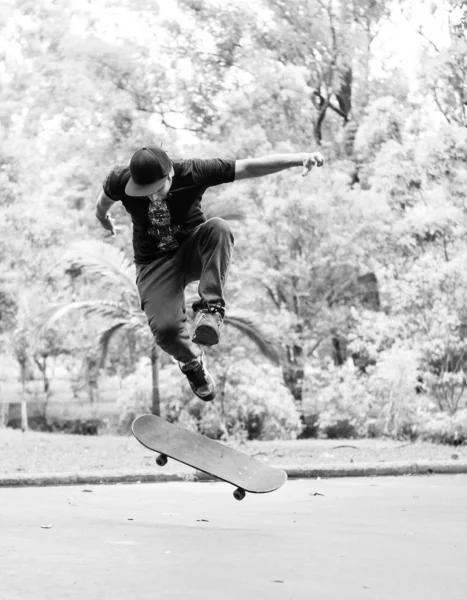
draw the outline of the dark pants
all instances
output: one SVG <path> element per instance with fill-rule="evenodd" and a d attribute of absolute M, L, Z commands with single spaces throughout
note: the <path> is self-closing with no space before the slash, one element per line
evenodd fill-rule
<path fill-rule="evenodd" d="M 174 255 L 159 258 L 148 265 L 140 265 L 137 269 L 137 284 L 141 300 L 141 305 L 146 315 L 157 344 L 166 352 L 177 360 L 183 362 L 187 362 L 200 355 L 199 347 L 191 342 L 186 323 L 187 319 L 184 292 L 187 284 L 199 280 L 198 292 L 201 299 L 193 305 L 194 310 L 206 307 L 216 307 L 223 313 L 225 305 L 223 291 L 228 273 L 234 242 L 230 227 L 227 222 L 219 218 L 212 218 L 195 228 Z"/>

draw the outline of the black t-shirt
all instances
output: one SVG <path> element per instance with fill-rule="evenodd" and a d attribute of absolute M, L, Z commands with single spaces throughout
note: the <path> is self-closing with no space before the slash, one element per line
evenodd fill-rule
<path fill-rule="evenodd" d="M 127 212 L 131 215 L 133 227 L 133 247 L 136 264 L 148 264 L 158 257 L 174 252 L 193 229 L 206 220 L 201 209 L 201 201 L 203 194 L 208 187 L 235 181 L 235 161 L 220 159 L 191 159 L 173 161 L 174 174 L 169 194 L 163 202 L 151 203 L 148 197 L 132 197 L 125 194 L 125 187 L 130 177 L 129 165 L 114 167 L 103 182 L 104 193 L 113 201 L 121 201 Z"/>

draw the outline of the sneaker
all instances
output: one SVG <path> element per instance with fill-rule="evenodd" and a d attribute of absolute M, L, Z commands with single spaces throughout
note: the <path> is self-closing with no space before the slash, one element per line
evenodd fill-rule
<path fill-rule="evenodd" d="M 223 324 L 223 316 L 217 309 L 213 308 L 201 309 L 197 311 L 194 322 L 194 334 L 191 340 L 196 344 L 210 346 L 217 344 L 220 338 L 220 334 Z"/>
<path fill-rule="evenodd" d="M 204 364 L 204 354 L 201 354 L 199 357 L 194 359 L 187 363 L 179 363 L 180 369 L 186 376 L 194 394 L 204 401 L 212 401 L 216 394 L 216 388 L 214 380 Z"/>

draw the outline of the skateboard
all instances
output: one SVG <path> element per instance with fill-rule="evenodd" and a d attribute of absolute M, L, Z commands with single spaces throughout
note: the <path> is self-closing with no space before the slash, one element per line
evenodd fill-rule
<path fill-rule="evenodd" d="M 132 433 L 139 442 L 150 450 L 160 453 L 155 462 L 160 466 L 164 466 L 170 458 L 224 481 L 236 487 L 233 493 L 235 499 L 242 500 L 247 492 L 254 493 L 268 493 L 280 488 L 286 481 L 287 475 L 283 470 L 272 467 L 248 455 L 228 447 L 219 442 L 171 423 L 157 416 L 148 414 L 142 415 L 135 419 L 132 425 Z"/>

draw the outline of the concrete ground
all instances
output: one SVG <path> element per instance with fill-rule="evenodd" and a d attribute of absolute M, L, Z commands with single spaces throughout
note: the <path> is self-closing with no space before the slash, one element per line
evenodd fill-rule
<path fill-rule="evenodd" d="M 233 499 L 231 486 L 221 483 L 171 483 L 0 489 L 0 597 L 4 600 L 119 599 L 280 600 L 356 600 L 440 600 L 465 600 L 467 596 L 467 478 L 464 474 L 421 477 L 362 478 L 288 481 L 282 489 L 267 495 L 248 495 L 241 503 Z"/>

